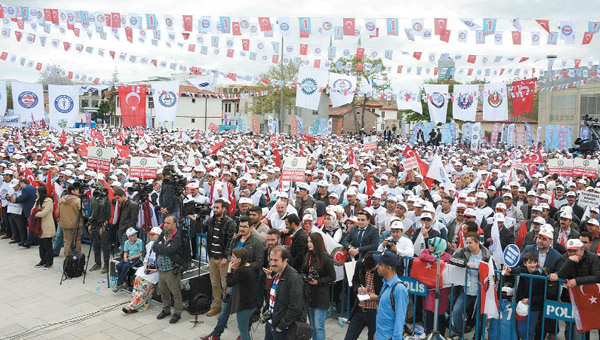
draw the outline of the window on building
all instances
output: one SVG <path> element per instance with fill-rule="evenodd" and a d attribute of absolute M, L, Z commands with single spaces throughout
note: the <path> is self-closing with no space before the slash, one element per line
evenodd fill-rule
<path fill-rule="evenodd" d="M 195 123 L 195 118 L 191 118 L 191 123 Z"/>
<path fill-rule="evenodd" d="M 192 103 L 195 103 L 196 102 L 196 98 L 192 98 Z"/>
<path fill-rule="evenodd" d="M 318 115 L 318 111 L 314 110 L 313 111 L 313 115 Z"/>
<path fill-rule="evenodd" d="M 148 100 L 148 108 L 154 108 L 153 96 L 147 96 Z"/>
<path fill-rule="evenodd" d="M 594 94 L 587 95 L 581 95 L 581 103 L 580 108 L 581 106 L 580 112 L 581 116 L 588 114 L 595 118 L 600 118 L 600 95 Z"/>
<path fill-rule="evenodd" d="M 81 99 L 81 106 L 84 107 L 89 107 L 89 99 L 85 98 L 83 99 Z"/>

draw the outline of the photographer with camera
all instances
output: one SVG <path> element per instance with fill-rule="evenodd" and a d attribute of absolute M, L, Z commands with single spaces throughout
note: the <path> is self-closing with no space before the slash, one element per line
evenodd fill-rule
<path fill-rule="evenodd" d="M 213 216 L 206 220 L 202 227 L 202 231 L 206 233 L 206 241 L 209 260 L 209 272 L 213 296 L 213 304 L 210 310 L 205 315 L 212 316 L 220 313 L 222 308 L 223 299 L 222 295 L 226 287 L 227 258 L 227 254 L 230 253 L 231 241 L 236 230 L 235 222 L 226 214 L 228 203 L 222 199 L 217 199 L 213 205 Z"/>
<path fill-rule="evenodd" d="M 302 319 L 302 298 L 303 290 L 302 279 L 296 270 L 288 264 L 290 257 L 290 253 L 282 246 L 275 246 L 270 253 L 270 261 L 271 273 L 274 275 L 269 293 L 269 300 L 267 312 L 263 313 L 263 320 L 266 324 L 265 333 L 265 340 L 286 340 L 288 331 L 292 325 Z"/>
<path fill-rule="evenodd" d="M 107 230 L 109 221 L 111 216 L 111 203 L 108 198 L 107 193 L 102 190 L 95 190 L 91 204 L 91 215 L 89 219 L 88 232 L 91 234 L 95 263 L 89 271 L 94 271 L 102 268 L 101 274 L 105 274 L 108 270 L 110 254 L 109 247 L 109 231 Z M 102 256 L 104 259 L 104 267 L 102 267 Z"/>
<path fill-rule="evenodd" d="M 117 224 L 118 226 L 117 233 L 122 252 L 128 237 L 125 234 L 126 230 L 130 228 L 134 228 L 137 226 L 138 218 L 138 204 L 127 197 L 123 189 L 119 188 L 114 190 L 114 197 L 118 203 L 118 213 Z"/>
<path fill-rule="evenodd" d="M 173 215 L 167 215 L 164 220 L 162 233 L 158 239 L 153 245 L 152 249 L 157 255 L 156 264 L 159 272 L 158 287 L 162 301 L 162 311 L 156 318 L 160 320 L 170 315 L 171 301 L 171 294 L 173 295 L 174 305 L 174 313 L 169 322 L 173 324 L 179 321 L 183 310 L 181 290 L 181 277 L 183 269 L 186 264 L 183 258 L 182 241 L 182 233 L 177 227 L 177 218 Z"/>
<path fill-rule="evenodd" d="M 64 252 L 65 256 L 69 255 L 71 248 L 71 243 L 73 239 L 73 233 L 78 231 L 77 229 L 81 227 L 83 222 L 83 218 L 78 218 L 81 206 L 80 191 L 80 186 L 72 184 L 67 189 L 68 193 L 60 198 L 58 206 L 58 215 L 61 226 L 63 230 L 64 240 Z M 75 250 L 79 258 L 81 255 L 81 235 L 76 233 L 75 242 Z M 79 225 L 75 224 L 79 221 Z"/>
<path fill-rule="evenodd" d="M 313 334 L 312 339 L 319 340 L 326 340 L 325 329 L 325 322 L 330 302 L 330 283 L 335 282 L 336 274 L 331 257 L 327 253 L 321 233 L 314 232 L 309 235 L 308 240 L 308 249 L 301 272 L 305 286 L 305 303 L 308 307 L 310 322 L 313 328 Z"/>
<path fill-rule="evenodd" d="M 414 253 L 414 248 L 413 244 L 409 238 L 404 236 L 404 227 L 403 223 L 396 219 L 392 219 L 390 226 L 391 232 L 391 236 L 385 239 L 378 247 L 377 252 L 380 253 L 387 249 L 396 254 L 400 257 L 412 257 Z"/>

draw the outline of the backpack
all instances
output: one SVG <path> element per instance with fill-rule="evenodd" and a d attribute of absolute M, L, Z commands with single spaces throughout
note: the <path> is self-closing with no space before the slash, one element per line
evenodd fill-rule
<path fill-rule="evenodd" d="M 85 265 L 85 255 L 83 254 L 80 256 L 75 252 L 67 256 L 63 264 L 64 270 L 67 277 L 72 278 L 79 277 L 83 274 Z"/>

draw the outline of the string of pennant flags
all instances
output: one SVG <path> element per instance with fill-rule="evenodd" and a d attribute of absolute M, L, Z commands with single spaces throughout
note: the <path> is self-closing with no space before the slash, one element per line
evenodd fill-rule
<path fill-rule="evenodd" d="M 310 59 L 320 65 L 323 58 L 329 59 L 342 58 L 348 59 L 355 58 L 362 59 L 366 57 L 374 59 L 381 58 L 388 61 L 392 61 L 398 57 L 411 58 L 413 63 L 424 62 L 434 63 L 440 60 L 451 59 L 458 63 L 479 64 L 485 65 L 494 63 L 507 64 L 513 63 L 518 64 L 526 62 L 532 62 L 537 63 L 543 59 L 539 57 L 526 56 L 467 54 L 433 53 L 418 51 L 364 48 L 360 46 L 352 49 L 348 48 L 339 48 L 333 45 L 326 47 L 319 45 L 304 43 L 289 43 L 285 45 L 283 60 L 289 61 L 293 59 Z M 182 42 L 167 42 L 166 46 L 170 48 L 177 47 L 188 52 L 208 56 L 220 56 L 266 62 L 278 63 L 281 53 L 281 41 L 276 40 L 268 41 L 257 39 L 253 40 L 234 37 L 222 39 L 218 36 L 212 36 L 209 43 L 205 36 L 199 35 L 196 42 L 192 41 Z M 124 54 L 80 43 L 75 43 L 32 32 L 21 30 L 13 30 L 7 27 L 2 27 L 1 34 L 3 38 L 10 38 L 14 34 L 14 38 L 19 42 L 23 40 L 31 44 L 38 44 L 43 47 L 48 44 L 57 49 L 74 50 L 91 54 L 95 51 L 100 54 L 108 53 L 113 59 L 117 56 L 121 57 Z M 581 58 L 568 59 L 562 58 L 560 62 L 562 68 L 572 65 L 577 68 L 582 62 Z M 138 57 L 148 62 L 154 59 L 140 56 Z M 128 56 L 134 60 L 139 56 L 132 55 Z M 548 61 L 553 66 L 555 58 Z M 588 65 L 594 61 L 587 60 Z"/>
<path fill-rule="evenodd" d="M 491 65 L 498 68 L 476 68 L 472 67 L 454 68 L 444 68 L 403 65 L 385 66 L 385 72 L 392 72 L 428 76 L 437 76 L 439 71 L 450 76 L 449 72 L 468 77 L 495 76 L 501 76 L 505 74 L 509 76 L 520 76 L 522 70 L 525 77 L 536 74 L 536 68 L 532 68 L 531 72 L 526 68 L 504 68 L 499 63 L 504 56 L 491 57 L 478 55 L 468 55 L 466 59 L 466 66 L 475 65 L 479 61 L 483 66 Z M 95 55 L 120 61 L 128 61 L 133 63 L 163 68 L 168 68 L 174 71 L 187 72 L 198 74 L 206 73 L 204 69 L 188 64 L 175 61 L 161 60 L 144 56 L 139 56 L 111 50 L 107 53 L 106 49 L 80 44 L 73 45 L 69 42 L 53 39 L 51 45 L 46 45 L 46 36 L 40 36 L 38 41 L 41 47 L 49 48 L 50 46 L 61 51 L 79 53 L 85 52 L 89 55 Z M 321 65 L 320 59 L 314 59 L 312 65 L 316 68 L 323 66 L 327 69 L 332 68 L 336 70 L 350 70 L 354 67 L 351 61 L 344 62 L 340 60 L 336 62 L 326 61 Z M 249 75 L 242 75 L 230 72 L 220 72 L 221 75 L 234 81 L 257 81 L 256 77 Z M 309 65 L 311 60 L 298 58 L 285 58 L 281 61 L 285 64 L 293 63 L 295 65 Z M 369 70 L 373 67 L 378 67 L 379 71 L 383 71 L 383 64 L 374 65 L 368 62 L 358 62 L 355 67 L 359 71 L 363 68 Z M 433 62 L 436 58 L 445 59 L 451 58 L 450 53 L 432 54 L 427 58 Z M 36 40 L 34 36 L 23 41 L 21 34 L 16 41 L 22 43 L 34 44 Z M 422 59 L 422 52 L 413 52 L 412 57 L 417 60 Z M 574 66 L 577 70 L 581 65 L 581 59 L 573 59 Z M 454 60 L 459 61 L 465 59 L 461 54 L 454 55 Z M 528 57 L 519 57 L 518 64 L 528 61 Z M 584 64 L 590 68 L 594 65 L 594 61 L 589 60 Z M 272 55 L 272 62 L 279 62 L 278 55 Z M 567 64 L 567 60 L 563 60 L 561 65 L 564 69 Z M 517 61 L 516 57 L 506 57 L 510 61 Z M 549 58 L 551 69 L 555 60 Z M 6 39 L 11 38 L 3 35 L 1 36 Z"/>
<path fill-rule="evenodd" d="M 449 19 L 445 18 L 402 18 L 398 17 L 378 18 L 357 18 L 353 17 L 337 18 L 309 17 L 249 17 L 181 15 L 145 13 L 126 13 L 114 12 L 106 13 L 95 11 L 31 7 L 7 4 L 0 6 L 0 17 L 9 23 L 13 22 L 22 30 L 26 23 L 33 27 L 41 26 L 46 32 L 56 28 L 63 34 L 70 30 L 76 36 L 80 36 L 82 29 L 90 39 L 94 32 L 104 39 L 109 31 L 118 38 L 123 31 L 130 40 L 134 29 L 144 36 L 148 35 L 145 31 L 152 31 L 153 40 L 160 40 L 164 31 L 166 35 L 177 34 L 188 40 L 191 33 L 208 34 L 217 34 L 229 36 L 244 36 L 261 35 L 272 38 L 275 34 L 283 36 L 293 36 L 306 39 L 314 36 L 323 37 L 330 37 L 337 40 L 346 40 L 358 37 L 370 38 L 391 37 L 405 37 L 407 41 L 414 41 L 418 39 L 429 40 L 436 36 L 440 41 L 449 42 L 453 32 L 448 25 L 456 22 L 462 29 L 454 30 L 457 41 L 462 42 L 474 35 L 477 44 L 485 44 L 488 37 L 497 44 L 502 44 L 504 40 L 503 33 L 499 28 L 503 26 L 511 36 L 513 45 L 521 45 L 523 41 L 523 32 L 531 32 L 530 41 L 531 45 L 539 45 L 542 39 L 542 32 L 547 33 L 546 44 L 555 46 L 559 39 L 567 44 L 574 44 L 580 41 L 582 46 L 590 44 L 594 35 L 600 28 L 600 21 L 588 21 L 583 30 L 575 30 L 575 22 L 567 20 L 529 19 L 514 18 L 510 19 L 489 17 L 476 19 L 472 18 Z M 524 29 L 523 23 L 530 28 Z"/>

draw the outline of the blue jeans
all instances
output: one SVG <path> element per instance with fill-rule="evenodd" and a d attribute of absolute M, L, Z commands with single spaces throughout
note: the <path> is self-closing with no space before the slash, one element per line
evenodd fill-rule
<path fill-rule="evenodd" d="M 128 239 L 127 236 L 123 235 L 118 235 L 119 245 L 120 243 L 120 249 L 121 253 L 123 252 L 125 243 Z"/>
<path fill-rule="evenodd" d="M 327 309 L 323 309 L 309 308 L 309 316 L 310 322 L 313 328 L 313 332 L 312 339 L 317 340 L 326 340 L 325 329 L 325 321 L 327 317 Z"/>
<path fill-rule="evenodd" d="M 535 330 L 539 315 L 540 311 L 530 311 L 529 314 L 528 319 L 527 318 L 523 321 L 517 321 L 517 327 L 518 337 L 523 340 L 534 340 L 535 334 Z M 529 329 L 528 326 L 528 321 L 529 319 Z M 529 333 L 528 338 L 526 337 Z"/>
<path fill-rule="evenodd" d="M 357 340 L 366 325 L 368 329 L 368 335 L 367 339 L 373 339 L 375 333 L 376 327 L 376 317 L 377 311 L 376 309 L 364 310 L 357 306 L 350 319 L 350 323 L 345 336 L 344 340 Z"/>
<path fill-rule="evenodd" d="M 61 227 L 60 223 L 58 223 L 58 227 L 56 231 L 56 234 L 54 238 L 53 254 L 57 256 L 58 255 L 59 255 L 64 242 L 63 237 L 63 231 Z"/>
<path fill-rule="evenodd" d="M 453 307 L 452 316 L 452 330 L 456 335 L 461 336 L 463 335 L 463 322 L 465 314 L 465 310 L 475 305 L 478 296 L 465 295 L 465 293 L 461 292 Z M 483 329 L 483 322 L 482 315 L 478 315 L 475 317 L 479 317 L 478 334 L 481 334 L 481 330 Z"/>
<path fill-rule="evenodd" d="M 287 340 L 286 334 L 287 332 L 285 331 L 281 332 L 277 332 L 272 326 L 270 322 L 266 322 L 265 333 L 265 340 Z"/>
<path fill-rule="evenodd" d="M 141 264 L 141 260 L 137 257 L 136 259 L 126 262 L 122 259 L 117 265 L 118 276 L 117 285 L 122 285 L 126 278 L 131 268 L 134 266 Z"/>
<path fill-rule="evenodd" d="M 217 324 L 213 330 L 210 335 L 217 338 L 221 338 L 220 337 L 227 325 L 228 321 L 231 311 L 231 301 L 229 302 L 223 303 L 222 306 L 221 312 L 218 319 Z"/>
<path fill-rule="evenodd" d="M 238 328 L 240 332 L 241 340 L 250 340 L 249 327 L 250 329 L 250 319 L 252 315 L 256 309 L 252 308 L 253 309 L 242 310 L 244 311 L 239 311 L 237 314 L 237 322 Z"/>

